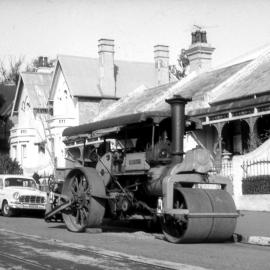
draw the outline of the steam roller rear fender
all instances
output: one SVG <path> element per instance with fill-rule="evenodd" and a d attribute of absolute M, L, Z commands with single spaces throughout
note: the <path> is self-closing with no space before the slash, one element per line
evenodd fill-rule
<path fill-rule="evenodd" d="M 175 208 L 188 210 L 188 214 L 176 217 L 169 214 L 165 214 L 162 223 L 163 232 L 167 240 L 174 243 L 210 242 L 222 242 L 228 240 L 235 231 L 237 214 L 234 202 L 231 196 L 227 191 L 221 190 L 200 189 L 184 188 L 176 188 L 174 191 L 174 202 Z"/>
<path fill-rule="evenodd" d="M 101 198 L 106 196 L 104 183 L 94 168 L 90 168 L 80 167 L 81 168 L 76 168 L 70 171 L 65 180 L 63 187 L 62 194 L 68 196 L 73 202 L 69 209 L 64 210 L 62 215 L 68 230 L 75 232 L 80 232 L 84 231 L 88 227 L 96 227 L 100 225 L 103 219 L 105 210 L 105 200 Z"/>

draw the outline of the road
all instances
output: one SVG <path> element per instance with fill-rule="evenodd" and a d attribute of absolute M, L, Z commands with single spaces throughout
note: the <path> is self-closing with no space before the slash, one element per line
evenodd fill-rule
<path fill-rule="evenodd" d="M 157 232 L 142 231 L 142 227 L 137 226 L 137 232 L 129 228 L 125 229 L 117 227 L 111 227 L 105 226 L 101 229 L 91 229 L 84 233 L 74 233 L 67 231 L 63 223 L 46 223 L 41 217 L 27 216 L 8 218 L 0 216 L 0 269 L 98 269 L 175 269 L 192 270 L 215 269 L 219 270 L 234 269 L 259 269 L 269 269 L 269 247 L 257 246 L 231 242 L 214 244 L 187 244 L 177 245 L 166 242 L 161 233 Z M 15 268 L 20 264 L 22 268 Z"/>

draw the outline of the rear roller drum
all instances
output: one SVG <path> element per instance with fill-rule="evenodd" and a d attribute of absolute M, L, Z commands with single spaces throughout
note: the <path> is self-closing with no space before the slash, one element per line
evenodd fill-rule
<path fill-rule="evenodd" d="M 105 198 L 105 188 L 102 180 L 97 173 L 95 169 L 91 168 L 85 168 L 81 168 L 73 169 L 68 175 L 63 186 L 62 194 L 70 198 L 72 203 L 69 208 L 64 210 L 62 214 L 63 218 L 68 230 L 75 232 L 80 232 L 84 231 L 88 227 L 96 227 L 100 225 L 102 221 L 104 215 L 105 209 L 105 202 L 101 197 Z"/>
<path fill-rule="evenodd" d="M 188 210 L 188 214 L 176 215 L 165 214 L 162 219 L 162 227 L 164 235 L 168 241 L 175 243 L 209 242 L 220 242 L 228 240 L 235 231 L 237 214 L 234 202 L 229 193 L 223 190 L 191 189 L 193 188 L 177 188 L 174 192 L 174 209 L 183 209 Z"/>

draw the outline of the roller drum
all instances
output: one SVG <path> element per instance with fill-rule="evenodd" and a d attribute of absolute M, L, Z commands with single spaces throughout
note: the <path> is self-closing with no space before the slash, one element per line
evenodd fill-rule
<path fill-rule="evenodd" d="M 229 193 L 223 190 L 198 189 L 186 188 L 175 188 L 175 202 L 180 205 L 189 212 L 185 217 L 186 222 L 181 228 L 175 220 L 174 223 L 178 225 L 172 230 L 173 225 L 167 226 L 166 221 L 163 225 L 163 232 L 169 241 L 182 243 L 199 242 L 221 242 L 229 239 L 234 232 L 236 225 L 236 210 L 234 202 Z"/>

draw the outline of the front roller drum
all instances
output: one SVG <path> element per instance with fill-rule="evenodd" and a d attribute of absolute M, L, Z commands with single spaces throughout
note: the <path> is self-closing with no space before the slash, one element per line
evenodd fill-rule
<path fill-rule="evenodd" d="M 223 190 L 198 189 L 186 188 L 176 188 L 174 192 L 174 206 L 176 209 L 187 210 L 185 214 L 177 214 L 173 215 L 169 214 L 164 215 L 162 223 L 163 232 L 168 241 L 175 243 L 209 242 L 222 242 L 228 240 L 235 231 L 237 214 L 234 202 L 230 194 Z"/>
<path fill-rule="evenodd" d="M 102 222 L 104 216 L 105 208 L 105 200 L 101 198 L 105 198 L 105 187 L 103 181 L 97 173 L 95 169 L 91 168 L 86 168 L 82 167 L 80 168 L 76 168 L 70 171 L 65 180 L 63 187 L 62 194 L 68 197 L 72 202 L 69 208 L 64 210 L 62 213 L 63 219 L 66 225 L 68 230 L 75 232 L 80 232 L 84 231 L 88 227 L 95 227 L 99 226 Z"/>

